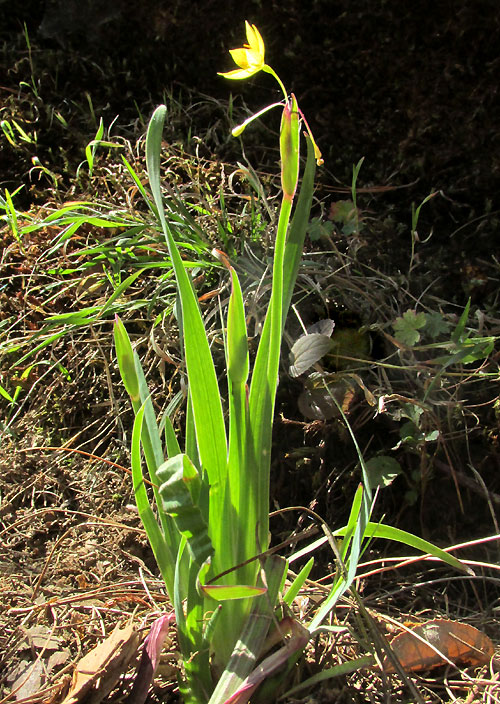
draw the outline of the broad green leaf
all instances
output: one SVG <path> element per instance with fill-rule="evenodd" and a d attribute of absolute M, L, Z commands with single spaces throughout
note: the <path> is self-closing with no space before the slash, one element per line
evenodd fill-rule
<path fill-rule="evenodd" d="M 440 335 L 448 333 L 450 325 L 443 317 L 439 311 L 435 311 L 427 314 L 425 330 L 428 335 L 433 339 L 437 339 Z"/>
<path fill-rule="evenodd" d="M 181 454 L 169 459 L 158 468 L 157 476 L 160 483 L 159 492 L 161 498 L 163 511 L 172 517 L 179 532 L 187 540 L 187 546 L 193 561 L 200 567 L 213 553 L 213 547 L 208 534 L 208 527 L 198 504 L 201 488 L 201 481 L 197 469 L 186 455 Z"/>
<path fill-rule="evenodd" d="M 402 471 L 400 464 L 396 459 L 390 456 L 382 455 L 370 458 L 366 463 L 367 471 L 371 487 L 374 489 L 377 487 L 388 487 Z"/>
<path fill-rule="evenodd" d="M 402 317 L 397 317 L 394 323 L 395 338 L 402 343 L 411 347 L 415 345 L 420 339 L 420 334 L 419 330 L 425 327 L 426 323 L 426 314 L 422 312 L 417 314 L 414 310 L 406 310 Z"/>

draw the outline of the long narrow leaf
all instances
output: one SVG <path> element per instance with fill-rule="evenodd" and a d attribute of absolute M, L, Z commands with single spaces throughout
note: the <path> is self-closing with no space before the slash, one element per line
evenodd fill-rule
<path fill-rule="evenodd" d="M 363 494 L 363 486 L 359 485 L 352 503 L 349 517 L 340 552 L 342 560 L 345 560 L 347 555 L 354 532 L 357 524 L 362 502 Z"/>
<path fill-rule="evenodd" d="M 97 318 L 103 317 L 108 311 L 116 299 L 118 299 L 135 280 L 142 274 L 145 269 L 143 268 L 138 270 L 126 278 L 115 290 L 102 307 L 98 314 Z"/>
<path fill-rule="evenodd" d="M 146 154 L 148 173 L 153 197 L 156 205 L 174 269 L 181 302 L 185 357 L 190 387 L 190 392 L 200 460 L 208 474 L 213 494 L 221 492 L 226 471 L 227 451 L 227 442 L 220 395 L 214 366 L 196 295 L 166 221 L 163 206 L 160 181 L 160 162 L 162 131 L 166 112 L 165 106 L 160 106 L 155 111 L 149 124 L 146 142 Z M 215 502 L 209 509 L 215 511 L 219 508 Z M 214 517 L 213 525 L 218 524 Z"/>
<path fill-rule="evenodd" d="M 227 368 L 229 399 L 229 438 L 228 471 L 229 490 L 227 494 L 224 508 L 231 549 L 233 564 L 245 561 L 257 551 L 255 539 L 255 529 L 258 521 L 254 474 L 248 463 L 247 436 L 248 413 L 246 384 L 249 372 L 249 359 L 247 333 L 243 297 L 240 284 L 234 268 L 230 267 L 232 289 L 228 307 L 227 330 Z M 240 574 L 240 578 L 246 583 L 252 582 L 256 575 L 257 563 L 249 563 Z"/>
<path fill-rule="evenodd" d="M 307 562 L 293 581 L 283 598 L 284 603 L 286 603 L 290 607 L 302 587 L 307 579 L 314 564 L 314 558 L 309 558 L 311 559 Z"/>
<path fill-rule="evenodd" d="M 365 535 L 369 538 L 381 538 L 397 542 L 403 543 L 420 551 L 423 553 L 427 553 L 441 560 L 455 569 L 470 574 L 474 574 L 472 570 L 452 555 L 429 542 L 417 536 L 397 528 L 383 524 L 372 522 L 367 523 Z M 338 530 L 334 534 L 342 534 Z"/>
<path fill-rule="evenodd" d="M 156 472 L 158 467 L 163 463 L 164 457 L 160 433 L 158 427 L 155 414 L 146 380 L 137 353 L 134 351 L 134 360 L 136 373 L 138 380 L 140 397 L 138 401 L 131 400 L 135 414 L 139 411 L 140 407 L 144 406 L 144 420 L 141 439 L 150 479 L 153 486 L 153 493 L 159 519 L 169 552 L 168 559 L 168 566 L 169 576 L 166 582 L 167 591 L 171 598 L 173 591 L 173 578 L 177 553 L 180 542 L 180 536 L 173 522 L 172 518 L 163 512 L 158 488 L 159 482 Z M 162 574 L 167 569 L 163 568 Z"/>
<path fill-rule="evenodd" d="M 174 576 L 172 554 L 150 505 L 143 477 L 141 463 L 141 439 L 145 408 L 143 405 L 136 415 L 133 428 L 131 454 L 133 486 L 137 508 L 158 566 L 167 587 L 171 589 L 170 594 L 173 594 Z"/>
<path fill-rule="evenodd" d="M 353 660 L 349 660 L 345 662 L 323 670 L 301 682 L 287 691 L 282 698 L 295 697 L 300 691 L 309 690 L 321 682 L 335 677 L 344 676 L 360 669 L 371 667 L 375 662 L 373 656 L 367 655 Z"/>
<path fill-rule="evenodd" d="M 135 183 L 144 200 L 156 218 L 158 218 L 158 213 L 154 205 L 148 196 L 144 187 L 138 175 L 135 171 L 132 166 L 125 157 L 121 154 L 121 158 L 124 164 Z"/>
<path fill-rule="evenodd" d="M 281 348 L 283 303 L 283 260 L 287 228 L 291 210 L 291 201 L 283 199 L 281 208 L 275 247 L 272 294 L 253 370 L 249 394 L 249 422 L 251 458 L 255 473 L 255 487 L 257 506 L 257 514 L 259 518 L 259 550 L 267 549 L 268 535 L 269 479 L 272 439 L 272 429 L 280 352 Z"/>

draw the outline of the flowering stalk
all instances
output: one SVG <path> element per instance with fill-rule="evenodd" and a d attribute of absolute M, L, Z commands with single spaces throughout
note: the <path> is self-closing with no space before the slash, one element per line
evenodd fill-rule
<path fill-rule="evenodd" d="M 250 77 L 261 71 L 272 75 L 279 85 L 284 97 L 284 120 L 286 111 L 295 112 L 297 121 L 300 114 L 313 145 L 317 164 L 321 165 L 323 161 L 321 153 L 314 139 L 308 124 L 293 94 L 289 97 L 283 82 L 271 66 L 265 63 L 265 44 L 256 26 L 245 21 L 247 44 L 240 48 L 230 50 L 230 54 L 239 68 L 218 74 L 230 80 L 242 80 Z M 283 101 L 268 106 L 256 113 L 232 130 L 233 136 L 239 136 L 250 122 L 277 105 L 283 105 Z M 280 140 L 283 144 L 283 133 Z M 282 134 L 283 132 L 283 120 L 282 122 Z M 298 140 L 296 146 L 298 150 Z"/>

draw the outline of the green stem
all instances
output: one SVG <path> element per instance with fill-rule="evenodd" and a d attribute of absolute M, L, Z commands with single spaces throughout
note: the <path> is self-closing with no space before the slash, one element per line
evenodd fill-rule
<path fill-rule="evenodd" d="M 289 99 L 288 98 L 288 94 L 283 83 L 279 77 L 276 73 L 269 65 L 265 64 L 262 69 L 263 71 L 268 73 L 270 74 L 275 78 L 279 85 L 283 93 L 285 100 Z"/>
<path fill-rule="evenodd" d="M 283 265 L 287 231 L 292 207 L 292 200 L 285 196 L 282 201 L 276 237 L 273 270 L 272 293 L 269 312 L 270 318 L 270 332 L 267 376 L 269 400 L 270 404 L 268 422 L 272 423 L 274 413 L 282 335 L 283 276 Z M 268 540 L 268 522 L 267 518 L 269 502 L 269 475 L 271 448 L 271 434 L 269 434 L 267 445 L 255 449 L 259 452 L 259 490 L 258 495 L 261 502 L 258 512 L 261 522 L 259 528 L 260 546 L 263 551 L 267 548 Z"/>

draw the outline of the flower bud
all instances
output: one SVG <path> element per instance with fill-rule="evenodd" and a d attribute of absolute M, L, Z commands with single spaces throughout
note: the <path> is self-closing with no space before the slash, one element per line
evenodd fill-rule
<path fill-rule="evenodd" d="M 287 101 L 283 110 L 281 125 L 280 140 L 280 148 L 282 167 L 281 175 L 282 179 L 282 186 L 285 198 L 292 200 L 294 196 L 298 182 L 299 166 L 299 141 L 300 127 L 298 107 L 294 94 L 291 94 Z"/>
<path fill-rule="evenodd" d="M 132 347 L 128 334 L 123 324 L 118 315 L 115 315 L 114 336 L 116 353 L 122 380 L 126 390 L 131 398 L 132 402 L 140 401 L 139 381 L 135 365 L 134 353 Z"/>

